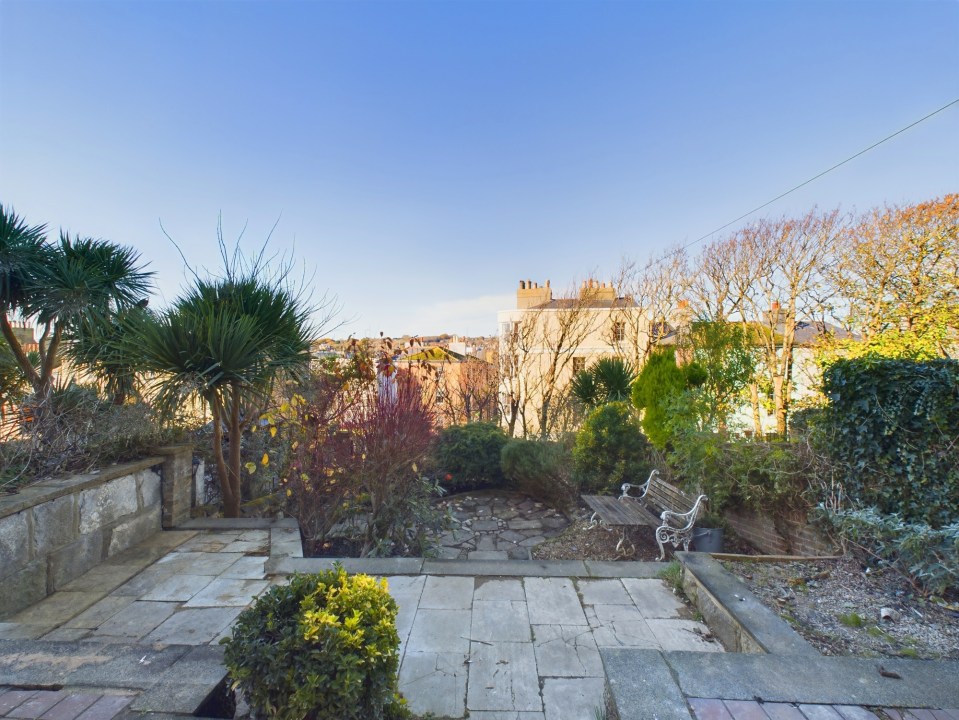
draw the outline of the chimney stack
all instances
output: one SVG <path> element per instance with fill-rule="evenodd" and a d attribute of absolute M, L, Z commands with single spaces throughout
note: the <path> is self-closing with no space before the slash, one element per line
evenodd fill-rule
<path fill-rule="evenodd" d="M 539 284 L 528 279 L 524 283 L 521 279 L 517 293 L 517 309 L 523 309 L 530 308 L 548 303 L 552 300 L 552 296 L 549 281 L 546 282 L 544 287 L 540 287 Z"/>

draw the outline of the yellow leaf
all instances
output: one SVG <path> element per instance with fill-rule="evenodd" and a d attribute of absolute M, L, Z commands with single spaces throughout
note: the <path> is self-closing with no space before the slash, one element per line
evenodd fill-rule
<path fill-rule="evenodd" d="M 270 431 L 271 437 L 275 437 L 277 433 L 277 428 L 274 426 L 270 426 Z"/>
<path fill-rule="evenodd" d="M 288 488 L 286 491 L 287 498 L 292 496 L 292 490 Z"/>
<path fill-rule="evenodd" d="M 252 474 L 254 473 L 256 469 L 256 465 L 255 464 L 251 462 L 247 462 L 244 466 L 249 473 Z"/>
<path fill-rule="evenodd" d="M 261 460 L 261 464 L 265 467 L 269 465 L 269 455 L 266 453 L 264 453 Z"/>

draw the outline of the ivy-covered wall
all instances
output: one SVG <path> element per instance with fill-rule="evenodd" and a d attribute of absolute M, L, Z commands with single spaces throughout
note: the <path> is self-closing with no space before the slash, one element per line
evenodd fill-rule
<path fill-rule="evenodd" d="M 920 362 L 904 360 L 862 358 L 835 362 L 824 374 L 824 390 L 830 402 L 821 419 L 822 447 L 838 464 L 847 494 L 857 503 L 876 507 L 880 512 L 898 514 L 908 521 L 922 521 L 937 528 L 959 519 L 959 361 L 947 359 Z"/>

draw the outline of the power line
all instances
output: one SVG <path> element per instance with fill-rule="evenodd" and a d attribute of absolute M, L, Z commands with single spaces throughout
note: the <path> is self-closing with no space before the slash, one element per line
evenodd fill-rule
<path fill-rule="evenodd" d="M 914 127 L 954 105 L 959 104 L 959 97 L 952 101 L 876 142 L 860 151 L 810 178 L 751 210 L 679 248 L 666 254 L 663 259 L 683 251 L 770 205 L 862 155 Z"/>

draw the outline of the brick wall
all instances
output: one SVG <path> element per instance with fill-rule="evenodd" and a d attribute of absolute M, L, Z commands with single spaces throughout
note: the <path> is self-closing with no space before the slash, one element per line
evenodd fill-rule
<path fill-rule="evenodd" d="M 725 519 L 736 533 L 763 553 L 814 556 L 834 554 L 836 550 L 832 543 L 819 531 L 808 523 L 805 513 L 798 512 L 786 517 L 775 519 L 770 515 L 742 510 L 727 510 L 724 514 Z"/>

